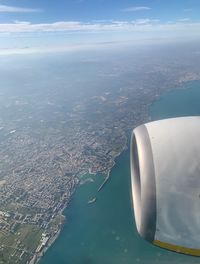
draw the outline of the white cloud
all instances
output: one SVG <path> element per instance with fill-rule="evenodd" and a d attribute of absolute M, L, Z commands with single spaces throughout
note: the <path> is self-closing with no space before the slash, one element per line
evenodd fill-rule
<path fill-rule="evenodd" d="M 130 12 L 145 11 L 153 9 L 147 6 L 136 6 L 134 7 L 130 7 L 122 9 L 122 11 L 126 12 Z"/>
<path fill-rule="evenodd" d="M 160 21 L 155 19 L 150 19 L 146 18 L 148 19 L 139 19 L 131 21 L 113 21 L 101 23 L 84 23 L 77 21 L 60 21 L 53 23 L 49 23 L 33 24 L 27 21 L 16 21 L 13 23 L 8 23 L 0 24 L 0 33 L 14 33 L 35 32 L 55 32 L 66 31 L 64 32 L 73 31 L 92 31 L 90 32 L 99 31 L 111 31 L 130 30 L 134 30 L 143 26 L 152 26 L 158 23 Z"/>
<path fill-rule="evenodd" d="M 42 10 L 38 9 L 26 8 L 11 6 L 4 5 L 0 5 L 0 12 L 3 13 L 26 13 L 35 12 L 39 12 Z"/>
<path fill-rule="evenodd" d="M 53 23 L 44 23 L 34 24 L 27 21 L 16 21 L 13 23 L 5 23 L 0 24 L 0 35 L 5 34 L 10 34 L 30 33 L 34 34 L 39 33 L 50 32 L 54 33 L 59 32 L 77 32 L 77 34 L 81 32 L 91 33 L 118 32 L 128 33 L 141 32 L 145 35 L 147 33 L 156 33 L 160 32 L 163 34 L 169 32 L 181 34 L 189 34 L 200 35 L 200 22 L 192 22 L 185 18 L 175 21 L 177 22 L 161 23 L 159 20 L 146 18 L 147 19 L 138 19 L 131 21 L 109 21 L 101 22 L 85 23 L 78 21 L 60 21 Z"/>
<path fill-rule="evenodd" d="M 181 22 L 186 22 L 190 21 L 190 18 L 181 18 L 183 19 L 179 19 L 176 21 Z"/>
<path fill-rule="evenodd" d="M 134 24 L 139 26 L 140 25 L 148 25 L 149 24 L 150 25 L 158 23 L 160 21 L 157 19 L 151 19 L 145 18 L 147 19 L 138 19 L 132 22 L 134 23 Z"/>
<path fill-rule="evenodd" d="M 15 20 L 14 23 L 17 24 L 26 25 L 30 25 L 31 23 L 27 21 L 23 21 Z"/>

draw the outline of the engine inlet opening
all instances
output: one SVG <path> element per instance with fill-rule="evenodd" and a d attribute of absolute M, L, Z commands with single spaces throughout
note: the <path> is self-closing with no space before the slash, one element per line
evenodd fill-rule
<path fill-rule="evenodd" d="M 141 188 L 140 169 L 138 152 L 138 148 L 136 139 L 135 134 L 132 135 L 131 154 L 131 172 L 132 190 L 133 202 L 136 224 L 138 231 L 140 230 L 141 216 Z"/>

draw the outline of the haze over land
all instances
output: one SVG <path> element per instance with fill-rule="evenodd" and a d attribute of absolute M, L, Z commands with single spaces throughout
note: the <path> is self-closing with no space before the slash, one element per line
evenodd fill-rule
<path fill-rule="evenodd" d="M 29 55 L 14 55 L 2 58 L 0 65 L 1 92 L 0 103 L 0 193 L 0 215 L 1 227 L 0 240 L 2 251 L 1 259 L 3 263 L 7 261 L 25 263 L 33 257 L 39 256 L 44 245 L 50 244 L 59 232 L 63 221 L 62 210 L 67 206 L 76 186 L 83 181 L 81 176 L 89 172 L 94 174 L 101 173 L 107 177 L 114 164 L 115 159 L 127 146 L 128 136 L 133 127 L 148 120 L 148 108 L 153 101 L 159 97 L 162 93 L 179 86 L 187 81 L 199 79 L 199 49 L 197 43 L 176 45 L 160 45 L 144 47 L 120 49 L 112 51 L 103 50 L 88 52 L 67 53 L 35 56 Z"/>

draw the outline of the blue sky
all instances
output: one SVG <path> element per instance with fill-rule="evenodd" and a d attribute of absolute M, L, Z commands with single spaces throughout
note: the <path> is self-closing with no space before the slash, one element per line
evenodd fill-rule
<path fill-rule="evenodd" d="M 59 1 L 51 0 L 4 0 L 6 1 L 1 0 L 0 5 L 4 5 L 19 8 L 18 12 L 2 12 L 0 18 L 0 22 L 11 22 L 14 20 L 27 20 L 36 23 L 63 21 L 75 21 L 90 22 L 94 20 L 130 20 L 143 18 L 158 19 L 164 22 L 171 20 L 181 19 L 187 17 L 189 17 L 194 20 L 199 20 L 200 0 L 122 0 L 57 0 Z M 25 11 L 20 12 L 20 8 L 29 9 L 26 13 Z M 27 12 L 32 10 L 36 12 Z"/>
<path fill-rule="evenodd" d="M 11 49 L 34 48 L 36 49 L 48 46 L 49 49 L 53 48 L 58 50 L 64 47 L 87 45 L 91 44 L 104 42 L 143 41 L 163 39 L 195 39 L 200 38 L 200 0 L 100 0 L 19 0 L 0 0 L 0 49 Z"/>

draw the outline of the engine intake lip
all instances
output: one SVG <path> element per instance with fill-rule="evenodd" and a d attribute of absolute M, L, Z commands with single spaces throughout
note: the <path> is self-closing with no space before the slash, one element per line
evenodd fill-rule
<path fill-rule="evenodd" d="M 133 131 L 131 139 L 131 177 L 132 195 L 134 210 L 136 225 L 138 232 L 143 238 L 152 243 L 154 241 L 156 229 L 156 188 L 154 167 L 153 156 L 152 151 L 151 144 L 148 132 L 144 124 L 138 127 Z"/>

